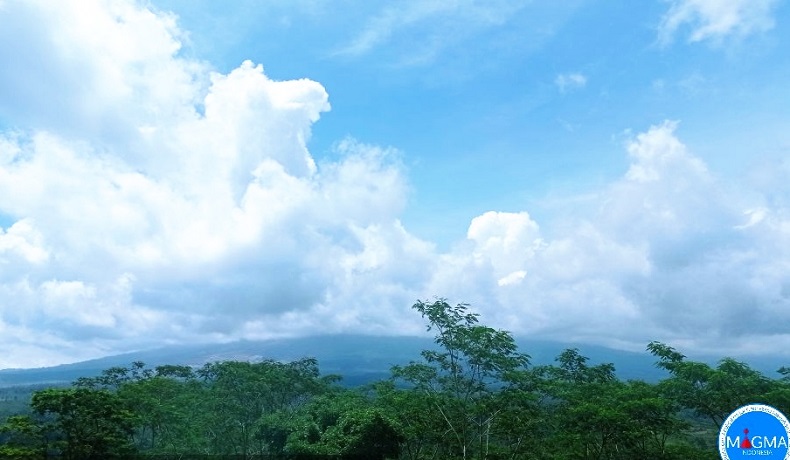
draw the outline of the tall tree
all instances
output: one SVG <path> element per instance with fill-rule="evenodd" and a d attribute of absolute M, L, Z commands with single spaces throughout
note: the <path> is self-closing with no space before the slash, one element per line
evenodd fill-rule
<path fill-rule="evenodd" d="M 657 366 L 668 371 L 672 376 L 663 382 L 668 394 L 684 407 L 694 410 L 698 415 L 703 416 L 712 422 L 716 429 L 720 428 L 727 415 L 739 407 L 753 402 L 764 402 L 777 392 L 778 382 L 773 381 L 744 363 L 728 358 L 721 359 L 716 367 L 712 367 L 706 363 L 686 360 L 684 355 L 668 345 L 658 342 L 651 342 L 646 348 L 659 360 Z"/>
<path fill-rule="evenodd" d="M 207 435 L 213 444 L 212 451 L 224 455 L 238 455 L 244 458 L 253 453 L 263 453 L 278 449 L 279 441 L 271 424 L 261 423 L 263 418 L 270 421 L 273 414 L 282 412 L 281 416 L 293 411 L 316 395 L 321 393 L 334 379 L 320 377 L 317 360 L 308 358 L 288 363 L 284 363 L 268 360 L 256 363 L 233 361 L 209 363 L 197 372 L 207 385 L 209 406 L 208 410 L 212 415 L 212 421 L 207 428 Z"/>
<path fill-rule="evenodd" d="M 421 351 L 423 362 L 413 362 L 408 365 L 393 367 L 393 376 L 411 386 L 412 390 L 424 394 L 431 405 L 430 409 L 444 427 L 443 446 L 448 457 L 473 458 L 483 459 L 488 456 L 493 426 L 497 417 L 503 409 L 502 400 L 495 396 L 502 388 L 512 384 L 515 373 L 527 366 L 529 357 L 519 352 L 510 333 L 478 324 L 478 314 L 469 312 L 467 304 L 450 305 L 445 299 L 438 299 L 431 303 L 419 301 L 412 306 L 428 321 L 427 330 L 435 332 L 435 341 L 439 349 Z"/>
<path fill-rule="evenodd" d="M 63 458 L 67 460 L 84 460 L 122 458 L 135 452 L 132 442 L 132 436 L 134 429 L 134 415 L 117 395 L 105 389 L 69 388 L 67 389 L 49 389 L 37 392 L 32 397 L 31 406 L 38 415 L 51 417 L 51 428 L 60 437 L 56 443 L 60 450 Z"/>
<path fill-rule="evenodd" d="M 189 373 L 171 374 L 158 368 L 155 375 L 126 383 L 117 390 L 118 395 L 126 405 L 134 410 L 136 428 L 134 438 L 136 446 L 143 452 L 158 454 L 198 453 L 207 451 L 204 433 L 207 416 L 207 392 L 204 386 Z"/>

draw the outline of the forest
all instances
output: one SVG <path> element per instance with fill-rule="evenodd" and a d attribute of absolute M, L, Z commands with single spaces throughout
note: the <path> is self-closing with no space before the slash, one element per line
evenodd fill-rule
<path fill-rule="evenodd" d="M 566 349 L 549 365 L 531 365 L 529 355 L 520 351 L 510 333 L 480 324 L 478 316 L 466 304 L 450 305 L 444 298 L 418 302 L 412 307 L 424 317 L 438 347 L 424 351 L 409 364 L 393 367 L 389 379 L 353 388 L 343 387 L 341 375 L 322 375 L 317 360 L 306 358 L 287 363 L 272 360 L 212 362 L 197 368 L 179 365 L 146 366 L 142 361 L 107 369 L 98 376 L 79 378 L 69 387 L 37 388 L 19 411 L 0 420 L 0 458 L 17 459 L 260 459 L 568 459 L 717 459 L 717 431 L 729 413 L 747 403 L 764 403 L 790 414 L 790 368 L 779 369 L 780 378 L 772 379 L 736 360 L 724 357 L 715 365 L 688 360 L 682 353 L 664 343 L 652 342 L 646 346 L 667 377 L 657 382 L 618 379 L 613 364 L 593 364 L 577 349 Z"/>

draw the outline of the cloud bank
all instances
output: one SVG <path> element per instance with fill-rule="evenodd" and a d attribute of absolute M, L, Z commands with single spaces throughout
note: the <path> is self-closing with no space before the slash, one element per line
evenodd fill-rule
<path fill-rule="evenodd" d="M 790 255 L 790 222 L 786 206 L 770 207 L 758 194 L 746 199 L 744 190 L 719 182 L 702 161 L 692 155 L 675 135 L 676 122 L 665 122 L 633 137 L 625 146 L 631 163 L 623 177 L 585 200 L 556 210 L 557 219 L 546 232 L 525 213 L 488 213 L 474 219 L 468 233 L 469 247 L 448 257 L 446 265 L 456 266 L 456 272 L 442 282 L 440 292 L 463 292 L 462 298 L 495 305 L 489 312 L 501 323 L 532 336 L 548 336 L 561 340 L 595 341 L 633 349 L 642 348 L 647 337 L 664 340 L 701 352 L 780 350 L 790 339 L 785 326 L 790 320 L 790 279 L 786 276 Z M 448 288 L 461 273 L 471 281 Z"/>
<path fill-rule="evenodd" d="M 522 335 L 639 348 L 653 338 L 700 350 L 763 351 L 789 347 L 790 335 L 779 326 L 790 322 L 790 215 L 787 202 L 762 191 L 723 183 L 677 138 L 675 122 L 662 122 L 631 138 L 624 147 L 630 164 L 621 178 L 579 200 L 555 208 L 548 221 L 536 222 L 528 212 L 487 212 L 471 219 L 466 238 L 444 253 L 409 232 L 399 220 L 410 195 L 407 175 L 397 151 L 347 139 L 336 142 L 336 160 L 317 161 L 308 149 L 311 128 L 330 107 L 325 89 L 312 80 L 273 81 L 260 66 L 247 61 L 226 74 L 213 72 L 209 64 L 185 58 L 180 51 L 184 35 L 173 16 L 134 3 L 97 1 L 80 3 L 0 2 L 0 34 L 15 34 L 16 47 L 0 46 L 0 57 L 8 70 L 0 74 L 0 340 L 0 367 L 52 364 L 170 342 L 217 341 L 352 331 L 376 334 L 414 334 L 423 332 L 423 324 L 408 307 L 417 299 L 438 295 L 473 304 L 486 322 Z"/>

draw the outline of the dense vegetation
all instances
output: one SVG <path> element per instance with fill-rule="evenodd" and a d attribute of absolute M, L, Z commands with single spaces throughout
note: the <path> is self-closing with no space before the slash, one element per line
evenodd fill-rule
<path fill-rule="evenodd" d="M 591 365 L 577 349 L 564 350 L 551 366 L 530 366 L 529 356 L 519 351 L 510 333 L 483 326 L 465 304 L 453 306 L 441 299 L 414 304 L 435 334 L 437 349 L 423 351 L 421 360 L 393 368 L 391 379 L 351 390 L 338 384 L 340 376 L 321 376 L 316 360 L 209 363 L 198 369 L 172 364 L 149 369 L 141 362 L 105 370 L 99 377 L 77 379 L 71 387 L 34 390 L 28 410 L 7 417 L 0 427 L 0 458 L 29 459 L 47 458 L 80 459 L 139 458 L 249 458 L 470 459 L 716 459 L 716 432 L 729 412 L 752 401 L 769 404 L 786 413 L 790 412 L 790 371 L 781 368 L 782 379 L 770 379 L 746 365 L 726 357 L 715 367 L 689 360 L 669 346 L 654 342 L 647 346 L 669 377 L 657 383 L 618 380 L 612 364 Z"/>

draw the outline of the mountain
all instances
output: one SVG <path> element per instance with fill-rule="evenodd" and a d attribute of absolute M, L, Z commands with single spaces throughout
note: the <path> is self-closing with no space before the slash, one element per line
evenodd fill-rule
<path fill-rule="evenodd" d="M 99 375 L 102 370 L 115 366 L 128 366 L 135 361 L 141 361 L 150 367 L 166 364 L 177 364 L 198 367 L 208 362 L 232 360 L 253 361 L 272 359 L 280 361 L 291 361 L 306 357 L 317 358 L 323 374 L 341 374 L 346 384 L 353 385 L 387 377 L 391 366 L 418 359 L 420 351 L 433 345 L 432 339 L 416 337 L 379 337 L 355 335 L 326 335 L 320 336 L 260 341 L 242 341 L 220 344 L 206 344 L 176 345 L 109 356 L 76 363 L 33 369 L 0 369 L 0 387 L 46 383 L 55 385 L 72 382 L 78 378 Z"/>
<path fill-rule="evenodd" d="M 280 361 L 290 361 L 306 357 L 315 357 L 323 374 L 341 374 L 345 385 L 353 386 L 388 377 L 391 366 L 420 359 L 420 350 L 436 347 L 430 337 L 390 337 L 355 335 L 324 335 L 319 336 L 261 341 L 243 341 L 221 344 L 176 345 L 110 356 L 77 363 L 34 369 L 0 369 L 0 387 L 43 384 L 56 385 L 68 384 L 78 378 L 99 375 L 102 370 L 115 366 L 128 366 L 135 361 L 142 361 L 150 367 L 166 364 L 201 366 L 208 362 L 230 360 L 250 360 L 274 359 Z M 552 364 L 556 356 L 566 348 L 579 348 L 582 355 L 589 357 L 591 365 L 612 362 L 615 366 L 620 379 L 640 379 L 648 381 L 657 381 L 666 377 L 666 372 L 655 367 L 655 358 L 645 352 L 638 353 L 597 346 L 522 339 L 517 341 L 522 351 L 530 355 L 532 365 Z M 778 358 L 769 358 L 746 361 L 753 367 L 773 378 L 778 376 L 775 372 L 782 364 Z M 721 356 L 709 359 L 693 358 L 714 364 Z"/>

